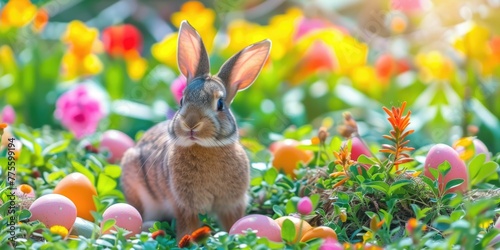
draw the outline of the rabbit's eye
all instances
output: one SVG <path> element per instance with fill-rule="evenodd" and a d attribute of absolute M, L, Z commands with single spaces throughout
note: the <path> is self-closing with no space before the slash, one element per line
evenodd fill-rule
<path fill-rule="evenodd" d="M 218 111 L 222 111 L 224 108 L 224 103 L 222 98 L 221 97 L 218 101 L 217 105 L 217 109 Z"/>
<path fill-rule="evenodd" d="M 181 98 L 180 101 L 180 106 L 184 105 L 183 104 L 183 98 Z"/>

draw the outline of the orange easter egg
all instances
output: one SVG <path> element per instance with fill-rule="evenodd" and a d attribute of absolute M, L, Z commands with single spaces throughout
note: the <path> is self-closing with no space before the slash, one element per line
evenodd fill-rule
<path fill-rule="evenodd" d="M 93 196 L 97 196 L 97 192 L 95 188 L 89 179 L 84 175 L 80 173 L 71 173 L 62 179 L 56 186 L 53 193 L 62 195 L 68 198 L 76 205 L 77 211 L 77 216 L 90 221 L 95 221 L 90 211 L 96 211 L 96 207 L 93 200 Z"/>
<path fill-rule="evenodd" d="M 287 219 L 288 219 L 294 224 L 295 228 L 296 235 L 293 241 L 294 243 L 301 239 L 304 234 L 313 228 L 312 227 L 307 221 L 304 221 L 299 218 L 291 216 L 284 216 L 276 219 L 275 220 L 282 229 L 283 222 Z M 300 236 L 299 233 L 299 229 L 301 229 L 300 232 Z"/>
<path fill-rule="evenodd" d="M 275 146 L 273 154 L 274 158 L 273 159 L 272 164 L 275 168 L 279 170 L 283 170 L 284 173 L 294 177 L 295 175 L 294 171 L 297 167 L 299 162 L 306 164 L 310 162 L 313 158 L 313 152 L 309 151 L 298 148 L 298 142 L 291 140 L 285 140 L 282 144 Z"/>
<path fill-rule="evenodd" d="M 332 228 L 324 226 L 320 226 L 311 229 L 306 232 L 301 239 L 301 242 L 305 242 L 310 241 L 310 240 L 319 238 L 323 239 L 332 238 L 337 239 L 337 235 L 335 231 Z"/>

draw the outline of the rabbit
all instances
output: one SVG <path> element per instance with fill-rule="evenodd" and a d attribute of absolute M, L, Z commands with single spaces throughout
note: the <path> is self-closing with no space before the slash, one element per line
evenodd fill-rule
<path fill-rule="evenodd" d="M 121 162 L 122 170 L 121 184 L 126 200 L 140 212 L 144 221 L 152 221 L 176 219 L 176 234 L 178 240 L 185 235 L 190 234 L 200 226 L 198 214 L 216 214 L 221 225 L 227 231 L 240 218 L 244 216 L 247 203 L 247 192 L 250 180 L 250 164 L 244 148 L 240 144 L 237 123 L 229 108 L 237 92 L 248 88 L 258 76 L 270 53 L 271 41 L 266 39 L 245 48 L 226 61 L 216 75 L 211 75 L 208 55 L 202 40 L 198 33 L 187 21 L 183 21 L 179 29 L 177 58 L 179 70 L 187 79 L 187 85 L 180 103 L 179 109 L 171 120 L 164 121 L 147 130 L 136 146 L 127 150 Z"/>

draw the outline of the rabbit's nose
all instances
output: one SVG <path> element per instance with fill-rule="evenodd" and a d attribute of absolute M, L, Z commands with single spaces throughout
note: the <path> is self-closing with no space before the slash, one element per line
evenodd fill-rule
<path fill-rule="evenodd" d="M 201 115 L 197 112 L 190 112 L 184 117 L 183 122 L 183 126 L 184 126 L 186 130 L 193 130 L 195 131 L 201 127 L 202 123 L 200 120 L 201 119 Z"/>

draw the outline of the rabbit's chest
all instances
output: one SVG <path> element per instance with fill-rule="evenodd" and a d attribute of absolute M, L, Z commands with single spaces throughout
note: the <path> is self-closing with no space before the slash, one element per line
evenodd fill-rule
<path fill-rule="evenodd" d="M 171 178 L 172 189 L 180 202 L 189 207 L 195 207 L 201 210 L 210 211 L 215 206 L 241 199 L 245 196 L 249 183 L 249 170 L 248 161 L 245 155 L 239 154 L 229 154 L 226 152 L 225 156 L 207 155 L 202 156 L 193 154 L 186 158 L 178 156 L 178 159 L 171 159 L 170 163 L 172 168 Z"/>

